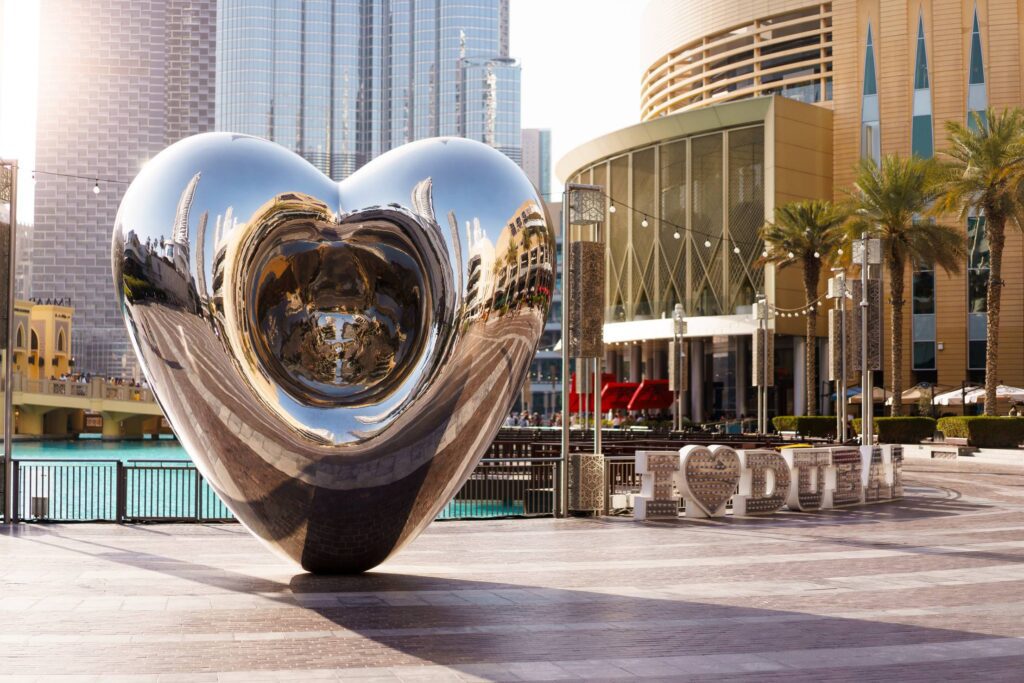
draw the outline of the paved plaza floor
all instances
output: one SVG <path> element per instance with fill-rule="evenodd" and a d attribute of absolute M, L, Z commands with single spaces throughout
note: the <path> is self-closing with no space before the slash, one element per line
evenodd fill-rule
<path fill-rule="evenodd" d="M 50 680 L 50 676 L 75 675 L 84 680 L 619 680 L 643 677 L 670 680 L 1024 680 L 1024 467 L 911 461 L 906 468 L 907 496 L 901 502 L 816 514 L 782 513 L 767 518 L 637 524 L 628 518 L 542 519 L 435 523 L 406 550 L 374 572 L 360 577 L 317 577 L 298 572 L 265 550 L 238 525 L 26 525 L 0 530 L 0 677 Z"/>

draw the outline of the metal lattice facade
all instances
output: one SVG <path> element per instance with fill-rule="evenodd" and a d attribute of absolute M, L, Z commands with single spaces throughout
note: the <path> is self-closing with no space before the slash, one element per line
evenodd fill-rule
<path fill-rule="evenodd" d="M 606 321 L 613 322 L 659 318 L 670 315 L 676 303 L 682 303 L 688 315 L 730 315 L 747 309 L 764 283 L 764 273 L 758 262 L 762 247 L 757 233 L 765 219 L 765 146 L 763 125 L 755 125 L 669 140 L 596 162 L 578 174 L 573 181 L 603 185 L 618 210 L 606 213 L 607 246 Z"/>

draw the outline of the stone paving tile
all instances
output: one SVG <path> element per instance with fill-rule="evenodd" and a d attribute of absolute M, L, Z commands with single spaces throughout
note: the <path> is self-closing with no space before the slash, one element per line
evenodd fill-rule
<path fill-rule="evenodd" d="M 1024 468 L 973 463 L 914 462 L 907 464 L 908 497 L 897 503 L 809 515 L 783 514 L 761 519 L 687 520 L 642 525 L 625 518 L 437 523 L 393 561 L 362 577 L 313 577 L 284 565 L 236 525 L 115 526 L 99 525 L 0 527 L 0 612 L 11 627 L 0 633 L 0 676 L 22 676 L 29 680 L 255 681 L 260 680 L 624 680 L 640 677 L 668 680 L 933 680 L 952 676 L 1024 681 Z"/>

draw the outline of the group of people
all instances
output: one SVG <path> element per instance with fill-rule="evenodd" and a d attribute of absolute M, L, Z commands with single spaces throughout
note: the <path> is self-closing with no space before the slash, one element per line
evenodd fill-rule
<path fill-rule="evenodd" d="M 550 415 L 543 415 L 537 412 L 522 411 L 524 412 L 512 412 L 505 420 L 504 426 L 509 427 L 544 427 L 561 426 L 561 414 L 556 412 Z"/>
<path fill-rule="evenodd" d="M 97 377 L 88 373 L 62 373 L 59 377 L 51 375 L 50 381 L 70 381 L 82 384 L 87 384 Z M 141 388 L 145 388 L 147 385 L 145 380 L 135 380 L 134 378 L 106 377 L 102 379 L 108 384 L 119 386 L 125 386 Z"/>
<path fill-rule="evenodd" d="M 504 427 L 562 427 L 562 415 L 560 411 L 549 414 L 525 411 L 521 412 L 514 411 L 505 419 Z M 621 428 L 627 428 L 637 426 L 648 426 L 654 423 L 671 420 L 671 414 L 647 416 L 641 413 L 632 414 L 624 410 L 613 410 L 606 413 L 604 419 L 604 427 Z M 570 428 L 589 427 L 593 426 L 593 420 L 592 416 L 583 417 L 571 412 L 569 424 Z"/>

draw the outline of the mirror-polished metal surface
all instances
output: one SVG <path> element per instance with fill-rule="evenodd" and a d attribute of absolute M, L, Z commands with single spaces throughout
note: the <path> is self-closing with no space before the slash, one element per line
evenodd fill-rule
<path fill-rule="evenodd" d="M 542 201 L 517 165 L 490 147 L 466 139 L 440 138 L 413 143 L 383 155 L 337 185 L 300 157 L 266 140 L 215 132 L 182 140 L 150 161 L 128 189 L 117 216 L 112 249 L 114 282 L 133 344 L 161 406 L 193 461 L 240 520 L 271 547 L 314 572 L 359 572 L 378 564 L 423 529 L 462 486 L 504 419 L 527 372 L 542 331 L 554 286 L 555 240 Z"/>

